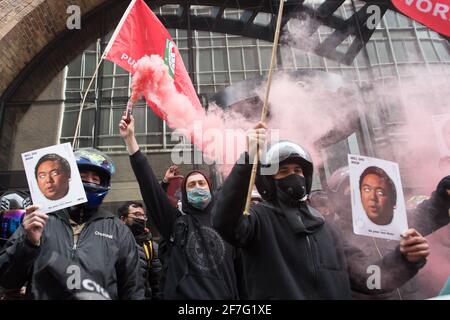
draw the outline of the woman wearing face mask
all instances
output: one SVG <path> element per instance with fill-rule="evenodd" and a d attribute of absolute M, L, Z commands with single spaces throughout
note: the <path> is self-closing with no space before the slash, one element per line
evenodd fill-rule
<path fill-rule="evenodd" d="M 234 248 L 224 241 L 220 236 L 211 226 L 210 213 L 214 199 L 209 181 L 204 174 L 199 171 L 193 171 L 186 175 L 182 184 L 182 212 L 172 206 L 166 194 L 158 182 L 149 164 L 145 155 L 140 152 L 134 133 L 134 119 L 132 115 L 128 125 L 123 116 L 119 125 L 120 133 L 126 144 L 132 167 L 140 187 L 141 193 L 149 214 L 164 241 L 168 243 L 168 253 L 164 260 L 162 285 L 164 299 L 237 299 L 236 278 L 234 270 L 234 261 L 235 253 Z"/>

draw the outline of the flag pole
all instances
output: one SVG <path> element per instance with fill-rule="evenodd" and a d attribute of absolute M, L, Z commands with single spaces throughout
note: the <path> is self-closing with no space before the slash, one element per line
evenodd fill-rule
<path fill-rule="evenodd" d="M 87 88 L 83 96 L 82 103 L 81 103 L 79 112 L 76 126 L 72 143 L 72 148 L 75 148 L 75 145 L 77 137 L 80 127 L 82 115 L 83 110 L 86 98 L 94 80 L 96 78 L 99 68 L 101 64 L 105 58 L 106 54 L 102 54 L 102 55 L 96 66 L 96 68 L 92 77 L 91 78 Z"/>
<path fill-rule="evenodd" d="M 278 45 L 281 26 L 281 22 L 283 13 L 284 5 L 284 0 L 281 0 L 279 6 L 276 27 L 273 44 L 272 51 L 271 61 L 268 75 L 268 79 L 265 97 L 262 110 L 260 122 L 264 123 L 266 120 L 268 109 L 268 101 L 270 92 L 271 84 L 273 69 L 275 65 L 276 61 L 276 54 Z M 251 203 L 251 196 L 256 177 L 257 168 L 258 160 L 259 147 L 258 145 L 253 159 L 253 164 L 249 183 L 247 196 L 245 208 L 243 214 L 248 216 Z"/>
<path fill-rule="evenodd" d="M 75 148 L 76 141 L 78 132 L 80 129 L 82 114 L 86 98 L 90 88 L 98 72 L 100 66 L 104 59 L 105 59 L 111 48 L 126 19 L 126 18 L 137 0 L 132 0 L 128 6 L 126 10 L 114 32 L 109 42 L 100 59 L 97 64 L 96 68 L 92 77 L 91 78 L 85 93 L 84 93 L 81 105 L 80 104 L 80 109 L 76 126 L 74 136 L 72 143 L 72 148 Z"/>

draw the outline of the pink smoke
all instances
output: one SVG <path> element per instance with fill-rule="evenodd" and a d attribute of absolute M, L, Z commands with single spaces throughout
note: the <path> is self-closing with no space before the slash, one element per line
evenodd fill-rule
<path fill-rule="evenodd" d="M 240 153 L 244 150 L 245 134 L 244 128 L 249 128 L 250 124 L 243 118 L 236 115 L 232 112 L 225 114 L 222 109 L 214 105 L 209 106 L 208 114 L 204 109 L 196 109 L 187 97 L 177 91 L 173 80 L 168 73 L 168 69 L 161 57 L 156 55 L 142 57 L 136 64 L 132 84 L 132 101 L 136 101 L 139 97 L 144 96 L 146 100 L 158 106 L 159 110 L 166 116 L 167 123 L 170 128 L 179 130 L 209 158 L 220 163 L 226 162 L 234 163 Z M 235 140 L 241 143 L 231 143 L 227 137 L 231 135 L 236 135 Z"/>
<path fill-rule="evenodd" d="M 431 248 L 429 257 L 427 259 L 427 264 L 418 272 L 417 279 L 421 287 L 425 288 L 424 292 L 425 298 L 429 298 L 437 296 L 450 276 L 450 226 L 447 226 L 440 229 L 436 232 L 428 236 L 427 239 Z"/>
<path fill-rule="evenodd" d="M 319 74 L 311 76 L 303 81 L 299 81 L 286 74 L 280 74 L 273 81 L 269 99 L 270 105 L 270 116 L 268 120 L 268 126 L 279 130 L 280 138 L 291 140 L 304 146 L 312 155 L 315 167 L 319 167 L 322 162 L 319 140 L 332 131 L 336 133 L 343 133 L 343 138 L 347 136 L 345 133 L 354 125 L 354 121 L 357 116 L 357 110 L 355 106 L 359 101 L 355 99 L 354 94 L 351 89 L 344 86 L 341 78 L 330 75 L 326 79 Z M 260 91 L 260 97 L 264 91 Z"/>

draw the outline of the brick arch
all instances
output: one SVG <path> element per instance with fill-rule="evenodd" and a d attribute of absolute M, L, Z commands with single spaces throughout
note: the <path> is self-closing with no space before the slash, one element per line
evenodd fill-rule
<path fill-rule="evenodd" d="M 0 75 L 0 95 L 2 99 L 26 101 L 31 101 L 35 99 L 55 76 L 59 72 L 84 49 L 96 39 L 111 30 L 120 18 L 129 2 L 125 1 L 97 0 L 35 0 L 13 1 L 3 1 L 0 8 L 0 19 L 2 23 L 0 29 Z M 69 15 L 66 11 L 69 5 L 79 5 L 81 10 L 81 30 L 69 30 L 66 26 L 66 22 Z"/>

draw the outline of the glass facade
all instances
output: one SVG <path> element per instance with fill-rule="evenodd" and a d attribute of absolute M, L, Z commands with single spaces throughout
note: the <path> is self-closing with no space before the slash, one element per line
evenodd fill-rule
<path fill-rule="evenodd" d="M 278 70 L 320 70 L 339 74 L 361 87 L 376 83 L 389 85 L 393 81 L 400 83 L 413 75 L 414 67 L 422 67 L 429 75 L 450 76 L 450 44 L 437 34 L 416 22 L 392 11 L 388 10 L 377 27 L 368 43 L 357 56 L 351 65 L 345 65 L 290 46 L 280 46 L 278 58 Z M 184 30 L 169 30 L 180 51 L 187 68 L 192 68 L 194 72 L 194 83 L 199 94 L 210 96 L 237 82 L 262 76 L 268 72 L 271 54 L 272 43 L 240 36 L 202 31 L 192 31 L 193 55 L 194 66 L 189 66 L 188 32 Z M 117 125 L 129 95 L 131 77 L 129 73 L 108 61 L 104 61 L 99 70 L 99 76 L 89 92 L 84 109 L 79 136 L 79 146 L 94 146 L 109 152 L 125 152 L 125 148 L 119 135 Z M 65 106 L 60 142 L 72 141 L 82 95 L 95 70 L 96 64 L 112 33 L 91 45 L 67 67 Z M 136 129 L 139 144 L 148 152 L 169 152 L 176 142 L 170 141 L 170 130 L 163 121 L 156 117 L 151 110 L 141 102 L 135 107 Z M 401 121 L 404 112 L 397 94 L 395 93 L 377 102 L 384 111 L 382 119 L 375 117 L 371 120 L 371 129 L 375 134 L 390 122 Z M 323 153 L 333 154 L 338 150 L 345 152 L 358 152 L 363 139 L 356 133 Z M 346 19 L 355 13 L 350 5 L 344 5 L 339 8 L 336 14 Z M 190 8 L 198 15 L 210 15 L 213 7 L 194 6 Z M 333 32 L 329 27 L 321 26 L 315 35 L 322 40 Z M 263 25 L 269 23 L 272 15 L 259 13 L 254 21 Z M 225 17 L 238 19 L 244 11 L 227 9 L 224 13 Z M 326 177 L 339 165 L 335 163 L 324 163 Z M 160 8 L 161 12 L 175 12 L 179 7 L 167 5 Z M 349 47 L 352 39 L 346 39 L 339 47 Z M 286 27 L 290 28 L 295 21 L 290 21 Z M 309 1 L 310 6 L 315 6 L 316 1 Z"/>

